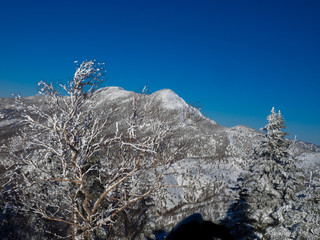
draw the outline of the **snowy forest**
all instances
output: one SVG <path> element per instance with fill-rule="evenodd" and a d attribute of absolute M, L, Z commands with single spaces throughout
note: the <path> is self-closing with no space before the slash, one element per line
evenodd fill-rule
<path fill-rule="evenodd" d="M 0 98 L 0 239 L 60 239 L 85 240 L 108 239 L 165 239 L 165 235 L 157 236 L 158 231 L 168 232 L 182 219 L 193 213 L 201 213 L 204 218 L 227 228 L 234 239 L 320 239 L 320 146 L 288 139 L 283 115 L 278 109 L 272 108 L 264 127 L 259 131 L 246 126 L 224 127 L 202 115 L 199 109 L 189 105 L 171 90 L 166 89 L 150 94 L 145 88 L 139 93 L 126 91 L 118 87 L 101 87 L 105 82 L 104 65 L 93 61 L 86 61 L 78 64 L 72 80 L 58 86 L 44 82 L 39 82 L 39 95 L 30 97 Z"/>

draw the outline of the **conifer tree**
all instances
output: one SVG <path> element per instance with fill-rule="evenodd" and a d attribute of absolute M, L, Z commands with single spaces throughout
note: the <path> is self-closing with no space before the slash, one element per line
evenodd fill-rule
<path fill-rule="evenodd" d="M 246 208 L 241 210 L 245 211 L 246 223 L 242 223 L 251 227 L 247 228 L 253 230 L 252 239 L 276 239 L 281 236 L 279 239 L 287 239 L 290 234 L 289 227 L 294 224 L 292 221 L 288 222 L 286 219 L 288 212 L 292 211 L 295 197 L 297 183 L 295 179 L 295 173 L 296 169 L 294 161 L 294 157 L 289 154 L 289 141 L 285 139 L 286 133 L 282 130 L 285 129 L 284 120 L 279 110 L 278 114 L 273 107 L 271 113 L 267 118 L 268 124 L 262 129 L 266 132 L 264 140 L 256 151 L 255 158 L 252 163 L 247 174 L 240 183 L 240 193 L 246 192 L 248 194 L 242 195 L 242 202 L 246 202 Z M 277 229 L 276 233 L 271 230 Z"/>

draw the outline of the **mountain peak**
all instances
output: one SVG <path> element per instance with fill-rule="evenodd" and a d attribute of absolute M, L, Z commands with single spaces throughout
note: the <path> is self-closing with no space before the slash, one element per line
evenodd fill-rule
<path fill-rule="evenodd" d="M 186 102 L 173 91 L 170 89 L 164 89 L 155 92 L 151 94 L 151 97 L 162 102 L 163 106 L 164 107 L 168 109 L 177 110 L 186 108 L 188 106 Z"/>

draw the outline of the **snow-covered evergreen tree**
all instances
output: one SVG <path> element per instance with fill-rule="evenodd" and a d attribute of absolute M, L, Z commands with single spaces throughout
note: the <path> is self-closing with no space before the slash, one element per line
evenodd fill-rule
<path fill-rule="evenodd" d="M 286 129 L 283 118 L 280 111 L 277 114 L 272 107 L 271 114 L 267 117 L 268 123 L 263 129 L 266 133 L 266 142 L 262 144 L 262 151 L 260 155 L 262 159 L 266 160 L 266 166 L 270 166 L 269 170 L 273 170 L 273 178 L 271 178 L 274 187 L 281 195 L 281 200 L 287 203 L 295 199 L 295 195 L 297 184 L 298 184 L 296 179 L 297 171 L 295 164 L 296 159 L 290 152 L 290 142 L 284 137 L 289 134 L 285 132 L 281 129 Z"/>
<path fill-rule="evenodd" d="M 295 175 L 296 169 L 293 157 L 289 153 L 289 142 L 284 137 L 288 134 L 283 131 L 285 127 L 283 118 L 280 111 L 277 113 L 273 107 L 267 119 L 269 123 L 262 129 L 266 131 L 265 139 L 262 143 L 250 168 L 248 174 L 244 176 L 240 183 L 240 190 L 241 199 L 240 203 L 245 203 L 246 209 L 240 209 L 245 212 L 245 222 L 241 224 L 247 224 L 249 229 L 253 231 L 250 238 L 273 239 L 288 239 L 290 232 L 289 228 L 295 223 L 287 220 L 288 212 L 293 211 L 293 204 L 295 197 L 297 183 Z M 277 232 L 270 231 L 277 228 Z M 250 239 L 249 235 L 246 239 Z"/>

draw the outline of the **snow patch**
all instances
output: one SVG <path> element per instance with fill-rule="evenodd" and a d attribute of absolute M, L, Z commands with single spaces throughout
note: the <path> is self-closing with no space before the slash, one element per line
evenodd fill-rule
<path fill-rule="evenodd" d="M 132 96 L 133 92 L 127 91 L 120 87 L 112 86 L 114 87 L 108 87 L 102 88 L 97 91 L 93 102 L 97 105 L 101 104 L 107 100 L 112 101 L 114 100 L 125 99 L 125 101 L 129 101 L 131 99 L 130 97 Z"/>
<path fill-rule="evenodd" d="M 11 119 L 9 120 L 4 120 L 0 121 L 0 127 L 7 127 L 11 125 L 15 124 L 19 122 L 17 119 Z"/>
<path fill-rule="evenodd" d="M 150 95 L 156 100 L 158 100 L 162 102 L 163 106 L 164 107 L 168 109 L 174 110 L 178 110 L 183 109 L 188 107 L 187 103 L 174 92 L 172 90 L 168 89 L 164 89 L 153 93 L 153 94 Z"/>
<path fill-rule="evenodd" d="M 320 168 L 320 153 L 310 152 L 304 152 L 298 156 L 298 158 L 300 161 L 298 165 L 302 166 L 300 167 L 311 168 Z"/>

